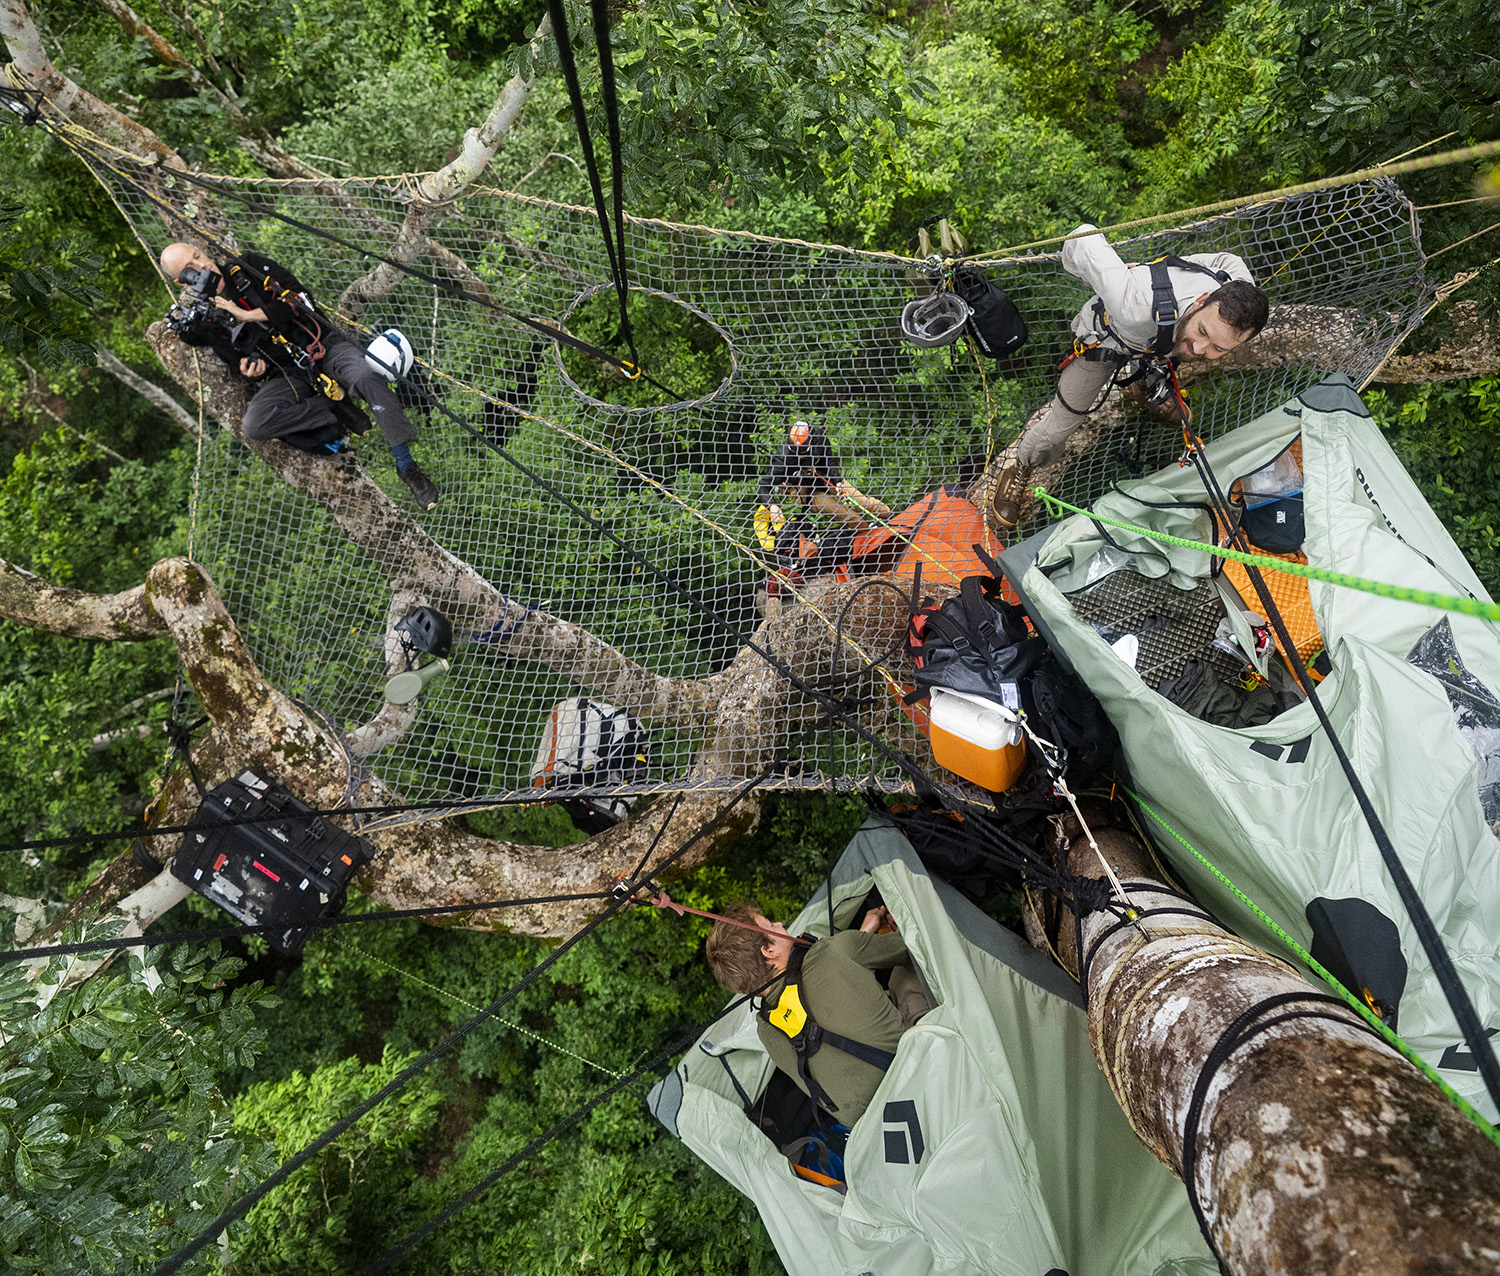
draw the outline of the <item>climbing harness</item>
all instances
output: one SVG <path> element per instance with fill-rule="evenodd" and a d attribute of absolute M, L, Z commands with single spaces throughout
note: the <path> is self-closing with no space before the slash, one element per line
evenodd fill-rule
<path fill-rule="evenodd" d="M 334 378 L 321 371 L 318 366 L 328 353 L 324 338 L 329 334 L 307 294 L 286 288 L 266 270 L 255 267 L 245 259 L 236 257 L 226 262 L 225 279 L 242 299 L 250 303 L 249 309 L 264 309 L 269 299 L 289 308 L 297 335 L 290 336 L 269 325 L 260 333 L 273 344 L 287 353 L 297 367 L 305 373 L 328 399 L 337 402 L 345 399 L 345 390 Z"/>
<path fill-rule="evenodd" d="M 837 1113 L 837 1105 L 811 1074 L 810 1061 L 825 1044 L 885 1072 L 894 1064 L 895 1055 L 831 1031 L 818 1024 L 802 996 L 801 972 L 806 948 L 794 946 L 788 961 L 781 990 L 774 1006 L 762 1004 L 758 1015 L 772 1027 L 789 1038 L 796 1055 L 798 1076 L 817 1106 L 828 1113 Z M 804 935 L 796 938 L 809 947 L 815 940 L 814 936 Z"/>

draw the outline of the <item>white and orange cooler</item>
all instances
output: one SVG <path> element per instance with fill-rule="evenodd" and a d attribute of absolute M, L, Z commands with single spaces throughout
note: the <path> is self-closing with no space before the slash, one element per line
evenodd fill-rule
<path fill-rule="evenodd" d="M 931 689 L 929 735 L 935 759 L 941 766 L 991 792 L 1004 792 L 1016 780 L 1025 765 L 1026 747 L 1023 733 L 1016 714 L 991 700 L 935 686 Z"/>

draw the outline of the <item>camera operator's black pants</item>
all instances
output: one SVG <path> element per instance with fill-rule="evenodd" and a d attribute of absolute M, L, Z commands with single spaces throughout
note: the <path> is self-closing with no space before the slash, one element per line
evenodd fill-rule
<path fill-rule="evenodd" d="M 299 371 L 284 372 L 273 368 L 267 381 L 256 392 L 242 421 L 246 438 L 259 441 L 278 439 L 303 451 L 316 452 L 324 450 L 322 445 L 341 437 L 345 430 L 334 404 Z M 389 384 L 365 362 L 363 349 L 347 341 L 330 342 L 320 368 L 342 386 L 346 393 L 365 400 L 387 444 L 393 447 L 413 440 L 418 430 L 407 418 Z"/>

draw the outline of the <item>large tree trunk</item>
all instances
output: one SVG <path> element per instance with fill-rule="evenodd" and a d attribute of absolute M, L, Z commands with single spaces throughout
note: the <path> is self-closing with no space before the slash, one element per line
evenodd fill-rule
<path fill-rule="evenodd" d="M 1091 912 L 1082 921 L 1091 1041 L 1102 1070 L 1141 1140 L 1181 1177 L 1185 1129 L 1199 1075 L 1228 1027 L 1271 997 L 1296 998 L 1261 1015 L 1261 1023 L 1303 1011 L 1317 1015 L 1276 1023 L 1230 1054 L 1212 1075 L 1196 1130 L 1196 1158 L 1189 1186 L 1199 1202 L 1213 1243 L 1234 1276 L 1338 1272 L 1341 1276 L 1500 1271 L 1500 1151 L 1414 1068 L 1380 1040 L 1346 1007 L 1316 1000 L 1320 993 L 1289 966 L 1230 934 L 1159 882 L 1156 868 L 1134 834 L 1095 827 L 1095 835 L 1138 910 L 1181 909 L 1112 931 L 1112 913 Z M 1097 878 L 1101 866 L 1074 823 L 1065 821 L 1071 873 Z M 1065 924 L 1059 937 L 1060 960 L 1077 967 L 1072 927 Z"/>

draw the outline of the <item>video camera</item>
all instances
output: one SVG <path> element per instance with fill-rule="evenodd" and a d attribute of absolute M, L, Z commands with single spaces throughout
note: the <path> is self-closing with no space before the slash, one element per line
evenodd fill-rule
<path fill-rule="evenodd" d="M 198 268 L 189 266 L 184 268 L 177 277 L 177 282 L 183 286 L 182 298 L 169 309 L 166 320 L 169 329 L 180 336 L 213 321 L 217 312 L 213 302 L 222 276 L 208 267 Z"/>
<path fill-rule="evenodd" d="M 235 351 L 243 357 L 254 357 L 259 349 L 262 331 L 257 325 L 242 321 L 221 320 L 221 311 L 213 304 L 223 276 L 210 268 L 185 267 L 176 278 L 184 288 L 179 302 L 172 306 L 166 318 L 167 327 L 178 336 L 184 336 L 217 322 L 226 322 L 230 343 Z"/>

